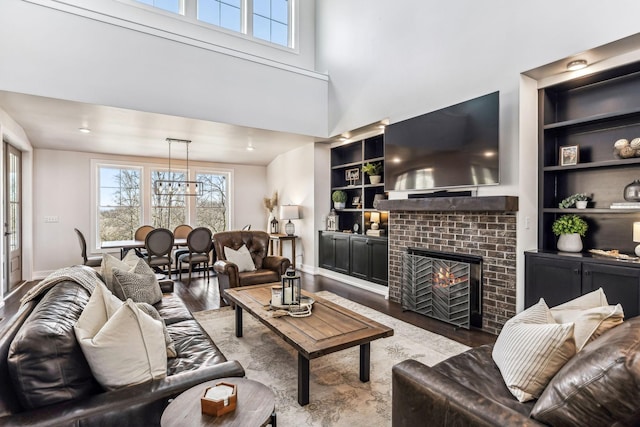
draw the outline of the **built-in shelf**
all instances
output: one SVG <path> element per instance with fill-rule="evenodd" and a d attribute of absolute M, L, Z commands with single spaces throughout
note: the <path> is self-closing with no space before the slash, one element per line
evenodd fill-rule
<path fill-rule="evenodd" d="M 622 209 L 600 208 L 588 208 L 584 209 L 570 208 L 560 209 L 562 208 L 544 208 L 543 211 L 545 213 L 559 213 L 566 214 L 570 213 L 577 214 L 587 215 L 596 213 L 601 214 L 615 214 L 636 213 L 640 212 L 640 209 Z"/>
<path fill-rule="evenodd" d="M 470 197 L 464 196 L 462 197 L 444 197 L 405 199 L 383 200 L 379 200 L 374 207 L 380 210 L 391 211 L 485 211 L 514 212 L 518 211 L 518 197 L 514 196 L 484 196 Z"/>

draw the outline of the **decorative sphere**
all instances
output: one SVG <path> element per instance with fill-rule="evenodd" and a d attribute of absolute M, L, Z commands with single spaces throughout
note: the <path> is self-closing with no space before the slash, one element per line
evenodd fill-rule
<path fill-rule="evenodd" d="M 616 150 L 620 150 L 624 147 L 629 146 L 629 141 L 626 139 L 618 139 L 614 144 L 614 148 L 618 149 Z"/>
<path fill-rule="evenodd" d="M 630 158 L 635 156 L 636 150 L 633 149 L 629 146 L 624 146 L 624 147 L 620 149 L 620 157 L 625 158 Z"/>
<path fill-rule="evenodd" d="M 640 138 L 634 138 L 629 144 L 632 149 L 636 150 L 640 149 Z"/>

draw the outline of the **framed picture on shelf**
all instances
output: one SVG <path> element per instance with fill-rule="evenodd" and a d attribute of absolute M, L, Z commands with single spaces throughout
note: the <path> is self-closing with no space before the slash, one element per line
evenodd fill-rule
<path fill-rule="evenodd" d="M 359 179 L 359 175 L 360 169 L 358 168 L 353 168 L 351 169 L 347 169 L 345 172 L 345 179 L 347 182 L 348 180 L 350 185 L 355 185 L 356 181 L 360 180 Z"/>
<path fill-rule="evenodd" d="M 352 200 L 352 206 L 357 207 L 361 206 L 360 205 L 360 196 L 354 196 Z"/>
<path fill-rule="evenodd" d="M 560 166 L 576 165 L 579 161 L 579 145 L 573 145 L 571 146 L 564 146 L 560 147 L 560 156 L 559 154 L 560 162 Z"/>

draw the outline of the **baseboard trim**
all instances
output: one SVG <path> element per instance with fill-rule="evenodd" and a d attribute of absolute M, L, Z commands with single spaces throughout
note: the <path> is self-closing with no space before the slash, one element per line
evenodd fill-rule
<path fill-rule="evenodd" d="M 317 274 L 326 277 L 339 281 L 352 286 L 370 291 L 383 296 L 388 300 L 389 296 L 388 287 L 380 285 L 360 279 L 354 277 L 339 273 L 329 270 L 321 268 L 317 268 Z"/>

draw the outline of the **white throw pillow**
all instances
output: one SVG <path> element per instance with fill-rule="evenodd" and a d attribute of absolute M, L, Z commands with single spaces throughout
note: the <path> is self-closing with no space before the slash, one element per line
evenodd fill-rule
<path fill-rule="evenodd" d="M 113 293 L 114 289 L 112 269 L 115 268 L 126 271 L 130 271 L 136 266 L 138 261 L 140 259 L 132 250 L 127 252 L 124 258 L 121 260 L 109 254 L 104 254 L 101 265 L 102 274 L 104 278 L 107 288 Z"/>
<path fill-rule="evenodd" d="M 550 309 L 555 320 L 559 323 L 575 323 L 574 335 L 576 343 L 577 351 L 580 351 L 583 347 L 606 331 L 622 323 L 624 319 L 624 313 L 621 304 L 609 305 L 603 290 L 600 288 L 596 290 Z"/>
<path fill-rule="evenodd" d="M 506 384 L 510 391 L 520 402 L 524 402 L 539 397 L 548 383 L 557 372 L 576 352 L 573 323 L 563 324 L 556 323 L 542 298 L 538 303 L 507 321 L 499 335 L 494 346 L 492 356 L 501 373 Z"/>
<path fill-rule="evenodd" d="M 239 272 L 255 271 L 256 269 L 252 258 L 250 253 L 248 249 L 244 244 L 236 251 L 229 247 L 224 247 L 225 258 L 229 261 L 237 265 Z"/>
<path fill-rule="evenodd" d="M 133 301 L 128 300 L 124 303 L 110 293 L 102 283 L 98 283 L 74 328 L 75 334 L 95 378 L 105 388 L 110 390 L 165 377 L 167 368 L 167 355 L 162 323 L 154 319 L 139 309 Z"/>

